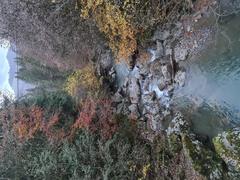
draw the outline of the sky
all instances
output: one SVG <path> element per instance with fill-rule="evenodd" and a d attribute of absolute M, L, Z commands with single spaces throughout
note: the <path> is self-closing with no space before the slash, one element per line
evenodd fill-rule
<path fill-rule="evenodd" d="M 10 93 L 8 92 L 13 93 L 13 89 L 11 87 L 9 83 L 9 71 L 10 69 L 7 58 L 8 48 L 10 47 L 1 47 L 0 45 L 0 92 L 7 93 L 5 92 Z"/>

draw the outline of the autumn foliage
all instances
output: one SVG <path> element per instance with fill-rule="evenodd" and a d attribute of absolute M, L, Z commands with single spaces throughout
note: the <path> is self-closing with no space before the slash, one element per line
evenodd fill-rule
<path fill-rule="evenodd" d="M 35 137 L 36 134 L 40 132 L 46 136 L 49 141 L 58 141 L 64 138 L 65 137 L 65 133 L 63 129 L 63 128 L 58 129 L 53 127 L 59 123 L 59 114 L 54 114 L 47 119 L 45 115 L 46 115 L 43 109 L 39 107 L 35 106 L 28 108 L 23 108 L 15 109 L 14 114 L 14 123 L 13 127 L 18 138 L 23 141 L 23 140 L 27 140 Z"/>
<path fill-rule="evenodd" d="M 0 139 L 0 173 L 1 177 L 15 179 L 59 179 L 59 177 L 63 179 L 98 179 L 98 177 L 115 177 L 112 179 L 122 179 L 122 177 L 146 177 L 144 169 L 149 159 L 147 147 L 140 137 L 136 133 L 135 129 L 127 117 L 123 115 L 118 115 L 113 112 L 111 100 L 103 98 L 87 98 L 79 104 L 74 101 L 65 93 L 58 93 L 54 93 L 35 97 L 29 97 L 17 102 L 7 104 L 5 108 L 0 108 L 0 134 L 3 130 L 3 139 Z M 140 162 L 139 157 L 144 159 Z"/>
<path fill-rule="evenodd" d="M 180 0 L 155 1 L 151 0 L 127 0 L 123 1 L 105 0 L 80 0 L 81 6 L 81 17 L 86 18 L 93 19 L 101 32 L 103 32 L 107 39 L 110 47 L 115 54 L 117 60 L 128 60 L 128 57 L 134 53 L 137 48 L 139 41 L 144 41 L 150 35 L 148 35 L 151 31 L 157 25 L 163 25 L 163 24 L 171 21 L 173 22 L 178 19 L 182 11 L 186 11 L 192 7 L 192 1 Z"/>
<path fill-rule="evenodd" d="M 67 79 L 64 86 L 64 89 L 69 95 L 77 97 L 83 95 L 84 90 L 88 92 L 88 94 L 94 94 L 94 92 L 97 92 L 100 88 L 101 84 L 99 80 L 95 74 L 94 67 L 91 65 L 87 65 L 87 66 L 81 69 L 77 70 L 70 75 Z"/>
<path fill-rule="evenodd" d="M 137 46 L 136 36 L 137 30 L 128 22 L 123 13 L 119 8 L 119 7 L 107 1 L 101 0 L 92 0 L 88 1 L 82 0 L 83 7 L 82 12 L 82 17 L 86 18 L 90 17 L 94 19 L 100 31 L 104 33 L 106 36 L 108 40 L 110 48 L 112 49 L 116 56 L 118 60 L 122 59 L 126 59 L 136 50 Z"/>
<path fill-rule="evenodd" d="M 33 138 L 40 133 L 46 137 L 50 142 L 58 142 L 65 139 L 74 138 L 76 134 L 79 130 L 83 129 L 95 134 L 99 134 L 102 139 L 110 139 L 117 129 L 117 124 L 115 120 L 111 105 L 111 101 L 103 99 L 99 100 L 95 100 L 88 98 L 83 102 L 79 108 L 79 114 L 73 122 L 73 123 L 66 127 L 65 124 L 64 128 L 60 121 L 62 117 L 60 112 L 56 112 L 48 117 L 46 111 L 44 109 L 37 106 L 33 106 L 28 108 L 17 108 L 13 110 L 13 128 L 16 135 L 19 140 L 23 141 L 28 140 Z"/>
<path fill-rule="evenodd" d="M 116 132 L 117 128 L 117 124 L 114 118 L 114 117 L 110 100 L 106 100 L 104 99 L 95 101 L 91 99 L 86 99 L 82 105 L 82 108 L 80 112 L 79 116 L 75 122 L 72 127 L 72 133 L 73 133 L 77 130 L 83 128 L 90 130 L 90 132 L 99 134 L 103 139 L 107 139 L 111 138 L 114 133 Z"/>

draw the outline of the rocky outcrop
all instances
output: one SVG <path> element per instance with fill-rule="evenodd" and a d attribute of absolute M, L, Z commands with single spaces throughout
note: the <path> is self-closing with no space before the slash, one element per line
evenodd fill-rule
<path fill-rule="evenodd" d="M 159 41 L 163 41 L 167 40 L 167 38 L 171 35 L 169 30 L 163 30 L 159 27 L 154 33 L 152 40 L 154 41 L 161 40 Z"/>
<path fill-rule="evenodd" d="M 190 132 L 190 122 L 186 121 L 180 112 L 178 112 L 173 119 L 170 124 L 169 128 L 166 130 L 169 141 L 169 149 L 173 152 L 178 153 L 182 152 L 184 154 L 186 167 L 191 175 L 198 179 L 223 179 L 225 175 L 224 169 L 222 165 L 222 160 L 216 155 L 217 154 L 200 141 L 198 137 L 194 134 Z"/>
<path fill-rule="evenodd" d="M 213 139 L 214 146 L 216 151 L 218 154 L 224 161 L 227 165 L 229 170 L 229 175 L 234 179 L 239 179 L 240 177 L 240 128 L 236 128 L 222 133 Z"/>
<path fill-rule="evenodd" d="M 192 36 L 194 29 L 190 22 L 185 28 L 182 22 L 177 22 L 164 29 L 161 27 L 156 30 L 153 35 L 150 49 L 145 57 L 139 56 L 135 59 L 135 63 L 131 64 L 131 68 L 127 68 L 123 65 L 118 65 L 118 67 L 125 67 L 125 71 L 117 69 L 117 79 L 122 79 L 118 90 L 113 97 L 113 101 L 116 105 L 116 112 L 126 114 L 138 120 L 142 123 L 146 122 L 147 126 L 154 132 L 150 139 L 153 145 L 155 140 L 160 141 L 161 147 L 155 147 L 160 149 L 159 153 L 165 158 L 158 162 L 170 168 L 166 169 L 162 168 L 161 172 L 167 171 L 165 175 L 171 174 L 172 179 L 199 179 L 206 179 L 215 180 L 226 179 L 238 177 L 235 172 L 239 170 L 239 160 L 237 156 L 239 149 L 228 149 L 233 143 L 233 141 L 239 143 L 239 134 L 235 131 L 230 135 L 234 140 L 230 141 L 227 135 L 220 135 L 214 139 L 214 143 L 217 154 L 212 144 L 208 137 L 195 134 L 191 131 L 191 122 L 186 120 L 180 112 L 174 113 L 171 104 L 172 96 L 175 89 L 184 87 L 186 79 L 186 73 L 183 67 L 181 67 L 181 61 L 184 61 L 198 50 L 203 42 L 207 40 L 207 35 L 199 41 L 198 37 Z M 195 14 L 193 20 L 197 21 L 201 18 L 201 14 Z M 228 165 L 229 173 L 225 167 L 225 163 Z M 146 134 L 151 134 L 150 129 Z M 230 142 L 226 145 L 226 139 Z M 207 31 L 203 30 L 203 32 L 210 33 Z M 169 119 L 172 119 L 169 124 Z M 138 54 L 145 54 L 140 52 Z M 234 147 L 237 147 L 237 143 Z"/>
<path fill-rule="evenodd" d="M 129 78 L 128 85 L 128 93 L 130 100 L 131 104 L 137 104 L 139 102 L 140 96 L 141 92 L 140 94 L 140 89 L 138 79 L 134 77 L 130 77 L 132 78 Z"/>
<path fill-rule="evenodd" d="M 186 72 L 184 71 L 178 71 L 175 76 L 175 79 L 174 79 L 177 84 L 181 87 L 183 87 L 185 84 L 186 76 Z"/>
<path fill-rule="evenodd" d="M 110 71 L 113 66 L 114 60 L 113 56 L 110 50 L 105 50 L 105 52 L 101 53 L 98 57 L 98 61 L 96 62 L 98 62 L 97 66 L 98 64 L 97 69 L 98 73 L 101 77 L 101 75 L 105 75 L 106 77 L 106 73 Z"/>
<path fill-rule="evenodd" d="M 177 46 L 174 50 L 174 54 L 175 56 L 174 57 L 176 61 L 177 62 L 186 60 L 189 54 L 189 50 L 187 48 L 183 48 L 178 46 L 178 48 Z"/>
<path fill-rule="evenodd" d="M 212 150 L 205 146 L 204 146 L 202 142 L 198 140 L 194 134 L 189 134 L 187 135 L 183 135 L 182 138 L 183 150 L 187 161 L 190 165 L 197 173 L 198 174 L 206 179 L 213 179 L 211 180 L 219 179 L 223 179 L 225 175 L 224 172 L 221 158 L 218 157 Z"/>
<path fill-rule="evenodd" d="M 190 123 L 185 120 L 183 116 L 180 112 L 177 112 L 175 116 L 171 122 L 167 130 L 166 130 L 168 135 L 170 135 L 174 133 L 178 135 L 181 135 L 183 133 L 188 133 L 190 130 Z"/>
<path fill-rule="evenodd" d="M 188 52 L 181 48 L 176 48 L 177 42 L 175 39 L 180 37 L 182 33 L 182 24 L 175 24 L 171 30 L 162 30 L 162 28 L 158 28 L 155 32 L 152 41 L 154 42 L 155 46 L 146 53 L 139 52 L 140 56 L 136 56 L 135 64 L 133 64 L 128 69 L 125 63 L 116 65 L 116 77 L 119 85 L 119 89 L 113 99 L 119 105 L 116 111 L 119 112 L 119 107 L 127 112 L 121 112 L 147 121 L 153 131 L 160 131 L 164 130 L 163 123 L 164 125 L 165 118 L 171 114 L 171 99 L 173 92 L 176 87 L 184 86 L 186 74 L 183 69 L 178 68 L 178 61 L 185 60 L 188 56 Z M 146 56 L 141 56 L 144 54 L 152 54 L 152 57 Z M 119 101 L 123 102 L 123 101 L 128 104 L 122 105 Z M 122 108 L 123 106 L 127 106 L 127 108 Z M 149 57 L 147 61 L 145 57 Z"/>

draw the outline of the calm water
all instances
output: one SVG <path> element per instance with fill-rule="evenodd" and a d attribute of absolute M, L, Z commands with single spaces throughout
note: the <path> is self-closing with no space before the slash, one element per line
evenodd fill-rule
<path fill-rule="evenodd" d="M 203 51 L 200 56 L 192 58 L 186 65 L 187 71 L 189 71 L 186 86 L 177 93 L 176 100 L 176 104 L 179 109 L 183 110 L 188 117 L 192 120 L 194 131 L 212 136 L 213 136 L 231 126 L 238 126 L 240 123 L 240 15 L 239 15 L 227 20 L 224 24 L 219 25 L 219 31 L 216 35 L 214 42 L 210 46 L 210 47 Z"/>

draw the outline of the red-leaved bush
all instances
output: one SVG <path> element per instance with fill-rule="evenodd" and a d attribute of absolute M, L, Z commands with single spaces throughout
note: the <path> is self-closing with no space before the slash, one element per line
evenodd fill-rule
<path fill-rule="evenodd" d="M 78 129 L 84 128 L 89 130 L 90 132 L 95 133 L 99 133 L 99 134 L 103 139 L 107 139 L 111 138 L 114 133 L 116 132 L 117 128 L 117 124 L 115 120 L 111 105 L 111 101 L 109 100 L 104 99 L 98 100 L 88 99 L 83 102 L 79 115 L 77 119 L 73 125 L 71 134 L 73 135 Z"/>
<path fill-rule="evenodd" d="M 43 109 L 39 107 L 35 106 L 32 107 L 28 108 L 18 108 L 14 109 L 13 120 L 13 128 L 18 138 L 22 141 L 27 140 L 32 138 L 39 132 L 43 134 L 47 137 L 49 141 L 58 141 L 62 139 L 66 136 L 66 134 L 63 129 L 64 128 L 54 128 L 55 125 L 59 123 L 59 115 L 58 113 L 51 115 L 48 119 Z"/>
<path fill-rule="evenodd" d="M 77 131 L 82 129 L 90 131 L 92 133 L 98 134 L 101 138 L 106 140 L 112 137 L 112 135 L 116 132 L 117 128 L 117 124 L 115 119 L 110 100 L 104 99 L 95 100 L 88 98 L 82 104 L 79 109 L 79 114 L 75 121 L 67 127 L 62 127 L 65 125 L 60 124 L 61 114 L 57 112 L 51 115 L 46 115 L 48 114 L 44 109 L 37 106 L 27 107 L 21 107 L 13 108 L 11 117 L 13 124 L 13 129 L 15 133 L 17 138 L 21 141 L 27 140 L 35 137 L 36 134 L 39 133 L 43 134 L 50 142 L 57 142 L 67 138 L 74 138 Z"/>

